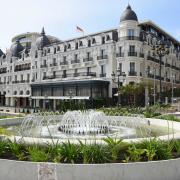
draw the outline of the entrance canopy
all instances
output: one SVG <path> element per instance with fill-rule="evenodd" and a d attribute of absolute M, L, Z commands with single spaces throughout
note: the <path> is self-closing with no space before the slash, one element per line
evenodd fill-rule
<path fill-rule="evenodd" d="M 68 99 L 66 100 L 71 99 L 77 99 L 82 100 L 80 99 L 85 100 L 86 99 L 87 100 L 91 97 L 85 96 L 71 96 L 73 97 L 67 96 L 50 96 L 44 97 L 46 96 L 42 97 L 44 96 L 33 96 L 30 98 L 35 99 L 55 99 L 64 100 Z"/>

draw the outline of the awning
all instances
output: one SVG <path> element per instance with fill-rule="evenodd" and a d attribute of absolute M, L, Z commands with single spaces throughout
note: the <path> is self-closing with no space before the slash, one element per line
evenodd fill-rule
<path fill-rule="evenodd" d="M 42 96 L 33 96 L 30 98 L 35 99 L 55 99 L 64 100 L 68 99 L 66 100 L 71 99 L 83 99 L 81 100 L 85 99 L 89 99 L 91 97 L 87 96 L 72 96 L 74 97 L 66 96 L 50 96 L 46 97 Z"/>
<path fill-rule="evenodd" d="M 21 98 L 30 97 L 30 95 L 7 95 L 4 97 L 14 97 Z"/>

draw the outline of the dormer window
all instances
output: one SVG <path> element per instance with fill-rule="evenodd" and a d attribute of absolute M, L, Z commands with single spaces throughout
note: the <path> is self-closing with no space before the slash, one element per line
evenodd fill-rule
<path fill-rule="evenodd" d="M 96 43 L 96 39 L 94 37 L 92 40 L 92 44 L 95 44 Z"/>
<path fill-rule="evenodd" d="M 106 41 L 109 41 L 110 40 L 110 36 L 108 34 L 106 37 Z"/>
<path fill-rule="evenodd" d="M 78 42 L 76 42 L 75 47 L 75 49 L 78 49 Z"/>
<path fill-rule="evenodd" d="M 64 46 L 64 52 L 68 51 L 67 50 L 67 46 L 65 44 Z"/>
<path fill-rule="evenodd" d="M 79 43 L 79 46 L 83 46 L 83 42 L 81 40 Z"/>
<path fill-rule="evenodd" d="M 102 44 L 105 44 L 105 37 L 102 37 Z"/>
<path fill-rule="evenodd" d="M 71 44 L 68 44 L 68 49 L 72 48 L 71 47 Z"/>
<path fill-rule="evenodd" d="M 91 47 L 91 40 L 88 40 L 88 47 Z"/>

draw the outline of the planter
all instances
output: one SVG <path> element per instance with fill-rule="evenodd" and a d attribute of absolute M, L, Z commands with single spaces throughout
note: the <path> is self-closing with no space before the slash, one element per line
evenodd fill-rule
<path fill-rule="evenodd" d="M 0 167 L 1 171 L 0 175 L 0 179 L 5 180 L 180 180 L 180 159 L 174 159 L 172 160 L 145 162 L 132 163 L 122 164 L 121 163 L 115 164 L 64 164 L 44 163 L 22 162 L 18 161 L 8 160 L 0 160 Z"/>

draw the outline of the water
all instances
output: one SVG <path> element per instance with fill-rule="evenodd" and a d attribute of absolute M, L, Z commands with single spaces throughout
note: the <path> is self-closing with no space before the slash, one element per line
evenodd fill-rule
<path fill-rule="evenodd" d="M 108 136 L 114 138 L 131 138 L 146 137 L 150 137 L 151 131 L 148 121 L 142 117 L 125 117 L 111 116 L 107 116 L 102 112 L 92 110 L 87 111 L 70 111 L 66 112 L 62 117 L 62 115 L 48 114 L 34 114 L 26 116 L 23 121 L 20 128 L 19 132 L 21 136 L 26 137 L 30 137 L 62 139 L 101 139 Z"/>

